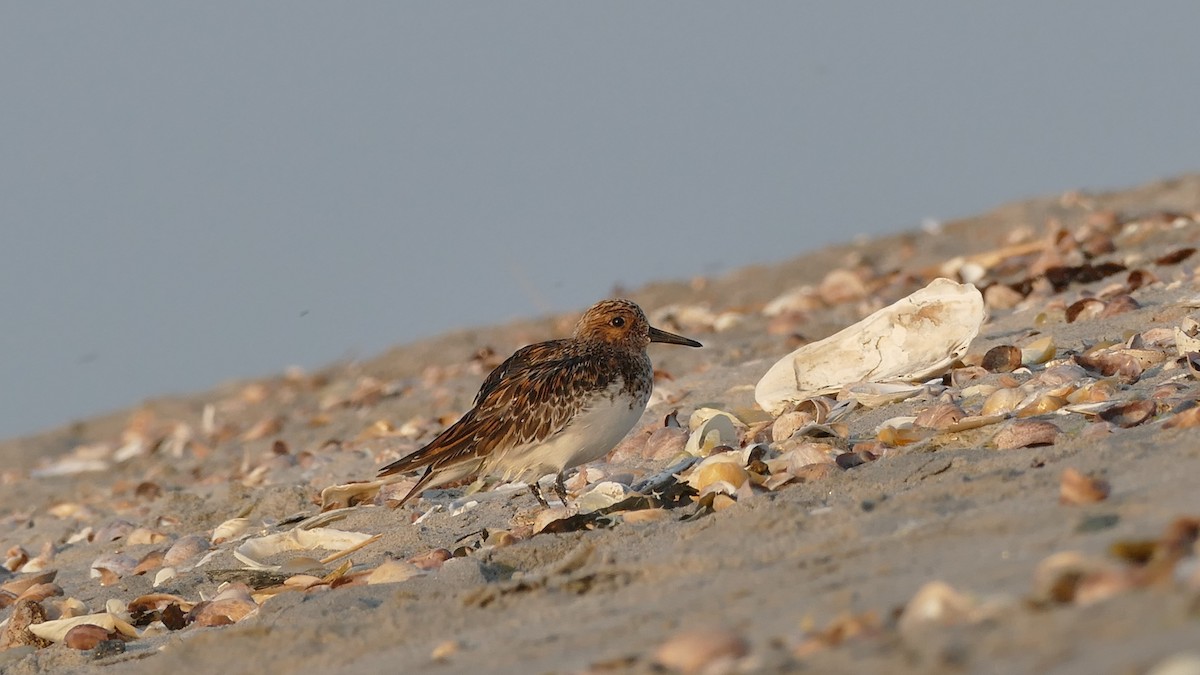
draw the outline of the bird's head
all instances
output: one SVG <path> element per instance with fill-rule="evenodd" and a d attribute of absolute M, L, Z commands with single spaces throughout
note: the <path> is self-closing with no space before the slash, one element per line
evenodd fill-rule
<path fill-rule="evenodd" d="M 598 341 L 616 345 L 626 345 L 638 349 L 642 349 L 652 342 L 658 342 L 696 347 L 703 346 L 699 342 L 652 327 L 640 307 L 629 300 L 617 299 L 602 301 L 594 305 L 581 317 L 574 331 L 575 339 Z"/>

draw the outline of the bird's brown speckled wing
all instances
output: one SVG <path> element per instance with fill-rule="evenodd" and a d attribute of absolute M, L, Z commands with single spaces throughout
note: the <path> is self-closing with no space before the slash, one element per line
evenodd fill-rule
<path fill-rule="evenodd" d="M 583 352 L 570 340 L 557 340 L 528 346 L 519 350 L 491 372 L 483 384 L 475 400 L 475 407 L 423 448 L 382 468 L 379 476 L 430 468 L 421 483 L 427 482 L 439 468 L 470 461 L 481 461 L 496 451 L 545 440 L 565 428 L 576 413 L 588 400 L 587 393 L 606 389 L 616 377 L 623 375 L 606 350 Z"/>

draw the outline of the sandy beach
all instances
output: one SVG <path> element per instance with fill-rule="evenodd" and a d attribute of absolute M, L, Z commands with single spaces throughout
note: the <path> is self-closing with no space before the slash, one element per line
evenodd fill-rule
<path fill-rule="evenodd" d="M 1178 337 L 1200 313 L 1200 176 L 1186 176 L 1111 193 L 1073 193 L 1033 199 L 932 228 L 810 252 L 782 264 L 744 268 L 724 276 L 657 283 L 630 293 L 657 326 L 704 342 L 698 350 L 652 345 L 657 390 L 639 424 L 613 454 L 573 475 L 567 485 L 585 508 L 545 512 L 520 485 L 434 489 L 399 509 L 388 507 L 412 481 L 371 484 L 377 468 L 420 447 L 466 410 L 489 370 L 522 345 L 568 334 L 578 314 L 456 332 L 396 348 L 369 360 L 223 385 L 212 391 L 149 401 L 135 408 L 0 444 L 0 636 L 0 673 L 318 672 L 549 673 L 750 672 L 1200 673 L 1200 527 L 1197 359 Z M 856 407 L 828 422 L 828 435 L 792 436 L 755 403 L 754 386 L 772 364 L 803 344 L 832 334 L 942 276 L 971 281 L 983 292 L 990 316 L 962 359 L 908 398 Z M 685 459 L 690 420 L 698 408 L 725 411 L 738 421 L 734 452 L 761 446 L 759 463 L 737 467 L 755 479 L 728 493 L 701 495 L 663 471 Z M 112 628 L 76 631 L 70 645 L 40 639 L 27 624 L 102 614 L 113 617 Z M 958 408 L 954 424 L 880 427 L 939 406 Z M 328 548 L 269 548 L 297 531 L 327 536 Z M 815 461 L 781 470 L 770 461 L 801 446 Z M 804 250 L 797 240 L 740 243 L 773 251 Z M 1005 368 L 983 357 L 1009 345 L 1020 358 Z M 628 488 L 660 477 L 639 501 Z M 621 496 L 605 501 L 595 485 L 608 482 Z"/>

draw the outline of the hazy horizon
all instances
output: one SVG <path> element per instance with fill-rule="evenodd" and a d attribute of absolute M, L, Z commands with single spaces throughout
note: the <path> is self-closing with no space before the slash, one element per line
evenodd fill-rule
<path fill-rule="evenodd" d="M 0 110 L 0 306 L 6 310 L 0 338 L 0 438 L 27 434 L 161 395 L 207 389 L 222 381 L 377 354 L 392 345 L 454 329 L 585 307 L 614 287 L 722 273 L 743 265 L 784 260 L 828 244 L 918 227 L 922 220 L 966 217 L 1015 200 L 1076 189 L 1112 190 L 1199 170 L 1197 3 L 1015 3 L 977 8 L 948 3 L 799 5 L 686 3 L 326 4 L 304 0 L 285 3 L 8 5 L 0 15 L 0 76 L 6 95 Z"/>

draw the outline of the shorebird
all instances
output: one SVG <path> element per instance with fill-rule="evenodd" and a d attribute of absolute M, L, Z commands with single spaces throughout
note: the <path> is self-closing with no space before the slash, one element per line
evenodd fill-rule
<path fill-rule="evenodd" d="M 498 476 L 504 481 L 525 481 L 541 506 L 548 506 L 538 487 L 539 478 L 555 473 L 555 493 L 566 506 L 563 471 L 602 458 L 626 435 L 642 415 L 653 387 L 653 370 L 646 348 L 653 341 L 701 348 L 700 342 L 651 327 L 639 305 L 627 300 L 606 300 L 593 305 L 580 319 L 571 337 L 529 345 L 518 350 L 489 374 L 475 398 L 473 408 L 424 447 L 378 470 L 380 476 L 425 469 L 419 480 L 397 506 L 428 489 L 472 476 Z"/>

